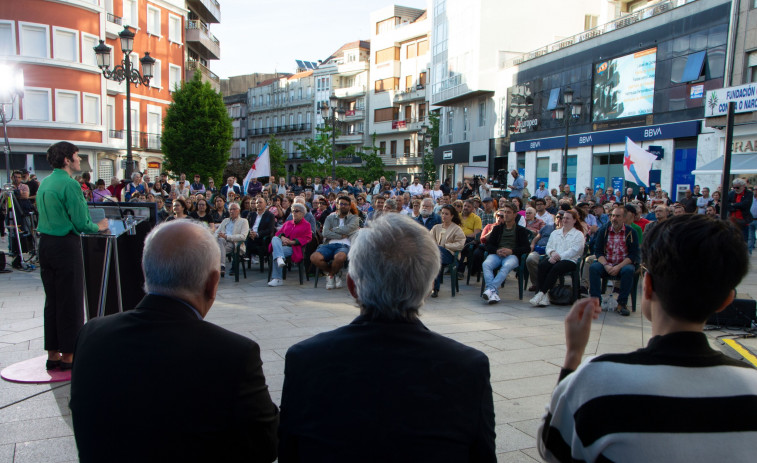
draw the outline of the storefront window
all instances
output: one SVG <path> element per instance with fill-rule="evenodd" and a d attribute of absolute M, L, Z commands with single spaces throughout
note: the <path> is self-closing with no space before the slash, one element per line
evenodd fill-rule
<path fill-rule="evenodd" d="M 594 160 L 592 170 L 592 177 L 593 185 L 591 185 L 595 190 L 599 187 L 606 189 L 607 186 L 611 186 L 613 178 L 624 178 L 623 165 L 623 153 L 605 153 L 594 155 Z"/>

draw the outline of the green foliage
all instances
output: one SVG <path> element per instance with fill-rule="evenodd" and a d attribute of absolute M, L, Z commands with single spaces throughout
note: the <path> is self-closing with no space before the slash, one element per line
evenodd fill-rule
<path fill-rule="evenodd" d="M 235 176 L 241 184 L 242 181 L 246 176 L 257 158 L 257 153 L 255 155 L 240 159 L 231 159 L 225 167 L 223 177 L 225 184 L 225 179 L 231 176 Z M 276 137 L 272 135 L 268 141 L 269 147 L 269 153 L 271 165 L 271 174 L 277 177 L 285 175 L 284 157 L 282 145 Z M 268 179 L 262 182 L 267 183 Z"/>
<path fill-rule="evenodd" d="M 284 150 L 280 141 L 273 135 L 271 135 L 268 142 L 271 170 L 271 175 L 276 176 L 277 180 L 281 176 L 286 175 Z"/>
<path fill-rule="evenodd" d="M 222 175 L 228 161 L 232 140 L 233 128 L 221 95 L 213 90 L 208 82 L 203 83 L 198 71 L 192 80 L 184 82 L 172 95 L 173 101 L 166 112 L 161 140 L 166 169 L 172 171 L 177 175 L 183 171 L 190 178 L 195 174 L 199 174 L 203 182 L 209 177 L 213 177 L 218 185 L 224 184 Z"/>
<path fill-rule="evenodd" d="M 438 112 L 434 111 L 429 113 L 428 117 L 430 124 L 429 129 L 429 133 L 431 136 L 431 143 L 426 145 L 426 151 L 423 155 L 422 160 L 422 165 L 424 180 L 425 181 L 432 183 L 437 179 L 437 168 L 433 159 L 433 152 L 439 145 L 439 116 Z"/>
<path fill-rule="evenodd" d="M 383 176 L 387 178 L 394 178 L 396 174 L 394 171 L 386 170 L 383 160 L 380 156 L 380 148 L 376 146 L 376 136 L 375 132 L 372 136 L 372 146 L 363 147 L 363 151 L 357 154 L 363 161 L 362 177 L 363 177 L 365 185 L 369 185 L 373 180 L 377 180 Z"/>

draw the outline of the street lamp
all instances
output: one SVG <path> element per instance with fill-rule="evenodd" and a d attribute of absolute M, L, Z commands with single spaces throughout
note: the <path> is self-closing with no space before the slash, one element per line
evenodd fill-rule
<path fill-rule="evenodd" d="M 5 110 L 5 105 L 11 105 L 11 112 L 12 110 L 14 101 L 19 97 L 23 97 L 24 81 L 23 71 L 15 68 L 9 65 L 0 64 L 0 118 L 2 121 L 4 136 L 4 147 L 7 183 L 11 183 L 10 150 L 10 145 L 7 133 L 7 123 L 13 119 L 13 112 L 8 119 Z"/>
<path fill-rule="evenodd" d="M 556 120 L 562 120 L 565 126 L 565 139 L 563 156 L 562 161 L 562 167 L 561 182 L 563 186 L 567 184 L 567 168 L 568 148 L 569 130 L 571 123 L 577 122 L 580 117 L 583 104 L 578 97 L 574 102 L 573 97 L 574 91 L 569 87 L 563 91 L 563 104 L 556 107 L 554 114 Z"/>
<path fill-rule="evenodd" d="M 333 96 L 329 99 L 329 104 L 322 103 L 319 109 L 324 120 L 331 122 L 332 148 L 332 179 L 336 179 L 336 130 L 337 114 L 342 112 L 338 106 L 338 99 Z"/>
<path fill-rule="evenodd" d="M 101 39 L 98 46 L 94 47 L 97 59 L 97 63 L 105 78 L 118 82 L 126 81 L 126 119 L 127 141 L 126 178 L 131 178 L 133 168 L 131 122 L 130 88 L 132 83 L 136 88 L 141 84 L 147 86 L 153 75 L 153 68 L 155 61 L 147 51 L 140 60 L 142 67 L 141 75 L 139 69 L 133 66 L 130 57 L 133 47 L 135 33 L 130 30 L 128 26 L 124 26 L 124 30 L 119 33 L 121 47 L 124 57 L 120 64 L 110 69 L 111 63 L 111 50 Z"/>

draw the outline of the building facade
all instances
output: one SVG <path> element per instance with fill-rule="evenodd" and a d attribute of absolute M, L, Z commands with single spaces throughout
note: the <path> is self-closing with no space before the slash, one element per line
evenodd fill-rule
<path fill-rule="evenodd" d="M 247 93 L 241 93 L 224 97 L 224 103 L 227 109 L 228 114 L 232 122 L 233 132 L 232 139 L 233 137 L 232 145 L 230 149 L 230 159 L 239 159 L 247 157 L 247 118 L 248 114 L 247 105 Z"/>
<path fill-rule="evenodd" d="M 506 108 L 500 122 L 509 142 L 509 151 L 504 157 L 508 170 L 519 169 L 533 188 L 543 181 L 550 188 L 557 188 L 563 177 L 563 167 L 567 170 L 567 183 L 574 189 L 638 186 L 624 181 L 623 166 L 626 137 L 657 155 L 659 160 L 653 162 L 649 182 L 662 187 L 673 199 L 696 184 L 694 173 L 698 158 L 714 157 L 711 130 L 702 130 L 706 92 L 723 84 L 731 2 L 727 0 L 665 1 L 650 5 L 594 30 L 590 36 L 580 34 L 566 40 L 564 45 L 538 53 L 530 53 L 520 58 L 510 88 L 499 90 L 497 97 Z M 580 115 L 572 119 L 569 126 L 555 118 L 555 109 L 564 104 L 567 89 L 573 90 L 573 99 L 583 102 Z"/>
<path fill-rule="evenodd" d="M 371 33 L 370 73 L 368 125 L 369 143 L 375 143 L 387 168 L 396 172 L 398 176 L 413 177 L 422 173 L 422 149 L 419 134 L 423 125 L 428 125 L 427 87 L 429 80 L 430 46 L 429 39 L 431 23 L 425 10 L 393 5 L 374 12 L 370 15 Z"/>
<path fill-rule="evenodd" d="M 220 78 L 210 70 L 210 61 L 220 59 L 220 42 L 210 31 L 210 25 L 221 21 L 220 3 L 216 0 L 185 0 L 185 6 L 188 11 L 186 17 L 186 69 L 185 80 L 191 80 L 196 72 L 200 72 L 203 82 L 209 82 L 215 91 L 220 91 Z M 119 0 L 108 0 L 116 2 Z"/>
<path fill-rule="evenodd" d="M 171 90 L 183 77 L 184 59 L 184 19 L 187 13 L 183 0 L 117 0 L 101 2 L 97 0 L 30 0 L 22 2 L 1 2 L 0 7 L 0 61 L 24 70 L 24 95 L 15 101 L 13 109 L 14 119 L 8 126 L 8 135 L 13 153 L 11 168 L 30 167 L 42 178 L 52 171 L 45 158 L 45 152 L 51 144 L 61 140 L 71 141 L 80 147 L 80 154 L 84 160 L 83 170 L 92 172 L 94 178 L 108 178 L 123 175 L 126 143 L 125 110 L 125 84 L 105 79 L 97 66 L 94 48 L 102 38 L 112 50 L 112 64 L 119 64 L 123 56 L 117 34 L 127 25 L 137 28 L 131 60 L 138 64 L 142 53 L 149 52 L 155 60 L 154 76 L 149 85 L 132 88 L 132 142 L 137 168 L 157 173 L 162 166 L 160 139 L 162 119 L 171 99 Z"/>
<path fill-rule="evenodd" d="M 301 143 L 306 139 L 313 136 L 314 104 L 315 95 L 314 90 L 315 82 L 312 69 L 291 75 L 287 75 L 265 81 L 247 91 L 248 116 L 247 121 L 247 153 L 257 155 L 273 134 L 280 143 L 284 151 L 286 172 L 295 173 L 298 165 L 306 161 L 297 147 L 297 143 Z"/>

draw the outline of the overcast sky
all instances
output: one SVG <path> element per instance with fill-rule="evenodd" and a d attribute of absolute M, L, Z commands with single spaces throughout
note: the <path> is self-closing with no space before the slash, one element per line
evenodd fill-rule
<path fill-rule="evenodd" d="M 210 69 L 222 78 L 256 72 L 294 72 L 295 59 L 315 61 L 326 58 L 345 43 L 353 41 L 370 39 L 369 16 L 371 12 L 393 4 L 426 9 L 426 0 L 339 0 L 220 0 L 221 10 L 221 24 L 210 24 L 210 31 L 219 39 L 221 46 L 221 59 L 210 61 Z"/>

